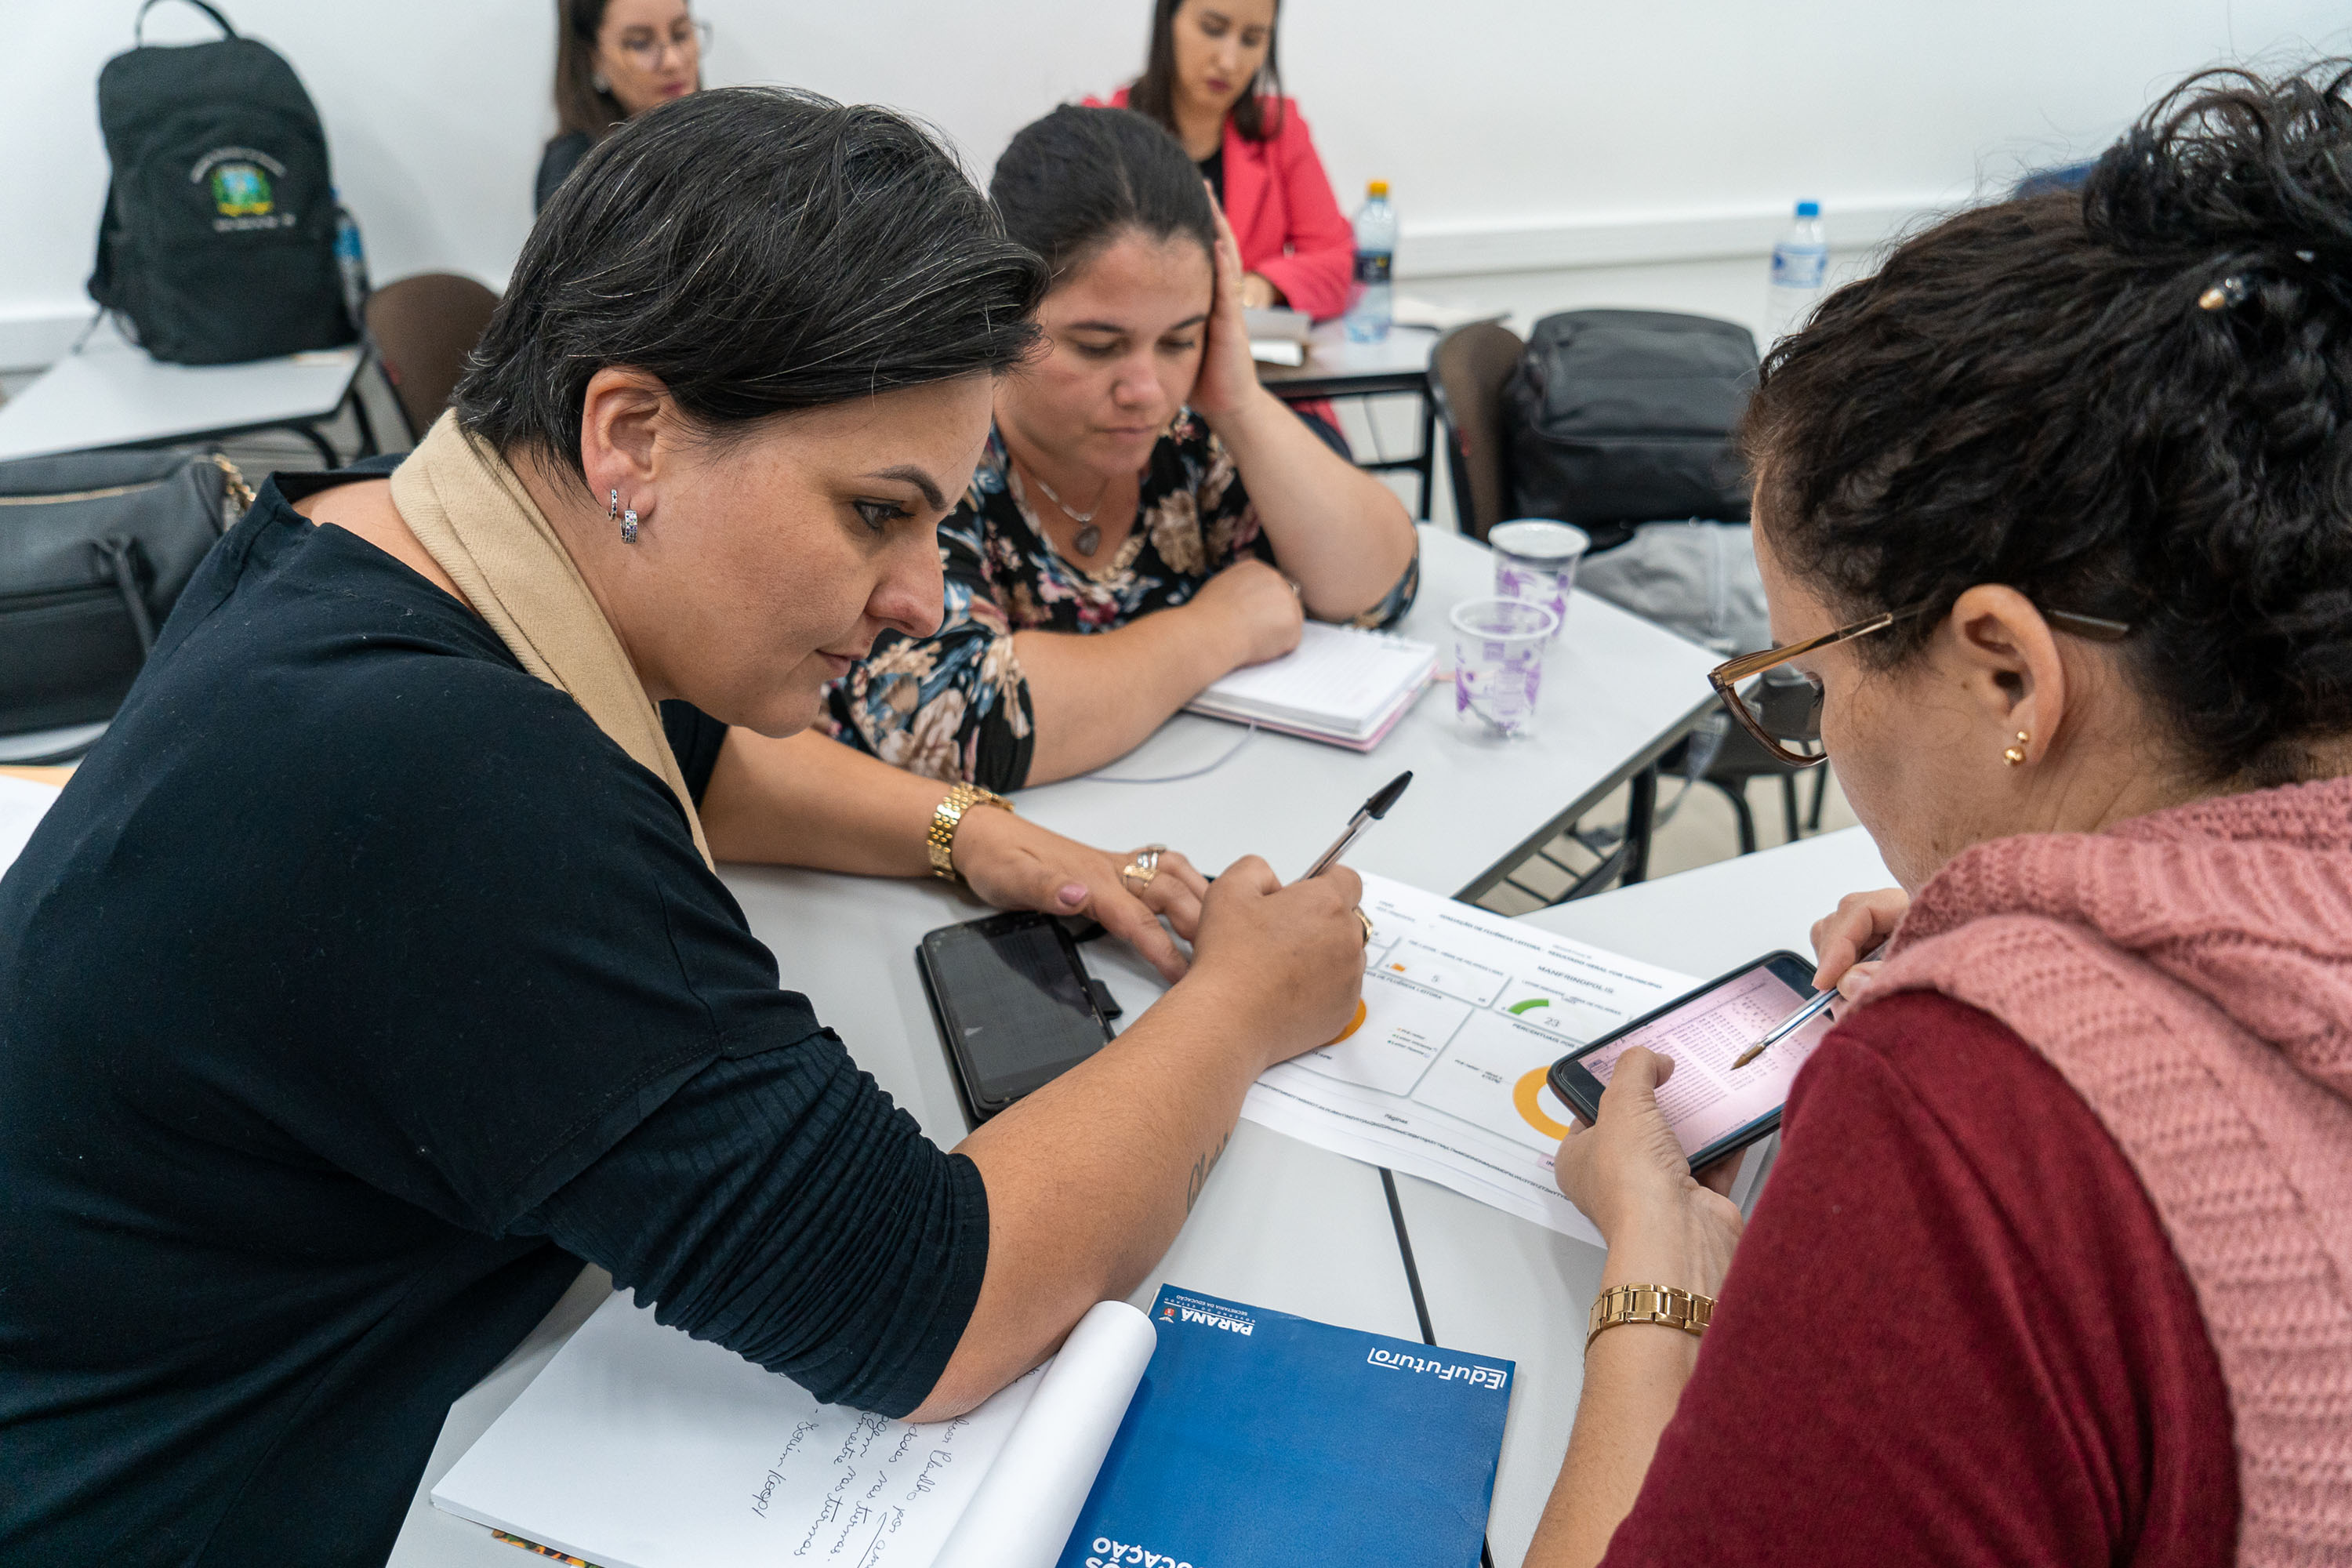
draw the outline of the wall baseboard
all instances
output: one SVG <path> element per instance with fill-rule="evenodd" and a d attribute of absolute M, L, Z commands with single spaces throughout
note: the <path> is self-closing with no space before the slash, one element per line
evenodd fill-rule
<path fill-rule="evenodd" d="M 1752 209 L 1498 223 L 1488 219 L 1403 224 L 1396 275 L 1402 279 L 1576 270 L 1767 255 L 1788 218 L 1785 208 Z M 0 307 L 0 374 L 37 372 L 69 351 L 90 321 L 95 308 L 85 301 L 50 300 Z M 1874 247 L 1923 216 L 1949 204 L 1940 197 L 1830 206 L 1826 216 L 1832 243 L 1840 250 Z"/>
<path fill-rule="evenodd" d="M 1399 279 L 1440 278 L 1633 266 L 1768 255 L 1790 217 L 1788 207 L 1497 223 L 1491 220 L 1402 222 L 1396 268 Z M 1918 220 L 1952 204 L 1943 197 L 1851 205 L 1829 204 L 1825 217 L 1832 245 L 1838 251 L 1874 247 Z"/>
<path fill-rule="evenodd" d="M 68 353 L 92 321 L 98 307 L 88 302 L 78 305 L 62 302 L 0 309 L 0 374 L 18 374 L 41 370 Z"/>

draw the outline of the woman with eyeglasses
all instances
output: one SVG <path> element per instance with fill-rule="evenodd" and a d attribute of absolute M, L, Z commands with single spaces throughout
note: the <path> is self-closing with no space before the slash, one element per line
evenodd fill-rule
<path fill-rule="evenodd" d="M 2196 1564 L 2352 1562 L 2352 73 L 2337 62 L 2280 80 L 2219 72 L 2177 89 L 2097 163 L 2085 186 L 1964 212 L 1908 240 L 1769 355 L 1747 417 L 1759 560 L 1780 647 L 1717 672 L 1736 717 L 1793 762 L 1829 757 L 1901 888 L 1850 899 L 1814 928 L 1821 984 L 1843 990 L 1844 1010 L 1794 1082 L 1780 1157 L 1744 1234 L 1723 1170 L 1692 1173 L 1657 1105 L 1707 1068 L 1628 1050 L 1591 1127 L 1562 1142 L 1558 1180 L 1608 1240 L 1572 1440 L 1528 1563 Z M 1749 699 L 1768 665 L 1798 684 Z"/>
<path fill-rule="evenodd" d="M 659 105 L 700 89 L 702 56 L 710 37 L 710 24 L 693 19 L 687 0 L 558 0 L 559 27 L 554 93 L 560 133 L 547 143 L 535 181 L 534 211 L 541 209 L 591 148 L 621 123 Z"/>
<path fill-rule="evenodd" d="M 1348 306 L 1354 271 L 1353 231 L 1334 195 L 1303 117 L 1283 94 L 1276 49 L 1277 0 L 1156 0 L 1143 75 L 1111 95 L 1111 105 L 1132 108 L 1173 133 L 1209 183 L 1233 226 L 1244 271 L 1237 293 L 1244 308 L 1286 306 L 1321 320 L 1339 315 Z"/>

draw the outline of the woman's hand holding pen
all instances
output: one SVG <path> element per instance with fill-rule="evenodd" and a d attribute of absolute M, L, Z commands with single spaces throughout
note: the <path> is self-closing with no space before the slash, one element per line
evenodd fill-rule
<path fill-rule="evenodd" d="M 1877 950 L 1892 934 L 1909 907 L 1909 895 L 1897 887 L 1850 894 L 1841 900 L 1835 910 L 1814 924 L 1810 936 L 1819 964 L 1812 983 L 1816 991 L 1836 986 L 1845 1002 L 1860 1001 L 1873 984 L 1881 963 L 1863 958 Z"/>
<path fill-rule="evenodd" d="M 1356 911 L 1361 894 L 1360 879 L 1345 866 L 1334 866 L 1320 875 L 1284 886 L 1265 859 L 1246 856 L 1219 875 L 1203 898 L 1191 973 L 1179 991 L 1213 992 L 1218 997 L 1218 1016 L 1239 1021 L 1263 1056 L 1259 1069 L 1329 1042 L 1349 1025 L 1362 992 L 1366 935 Z"/>

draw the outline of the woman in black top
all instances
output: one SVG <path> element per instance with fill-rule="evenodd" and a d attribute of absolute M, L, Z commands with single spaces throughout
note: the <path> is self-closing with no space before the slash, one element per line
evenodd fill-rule
<path fill-rule="evenodd" d="M 1115 1044 L 946 1152 L 928 1142 L 791 991 L 704 857 L 749 859 L 803 838 L 813 862 L 920 874 L 939 786 L 830 746 L 863 776 L 811 780 L 776 760 L 835 676 L 886 626 L 922 632 L 940 614 L 936 527 L 984 444 L 992 377 L 1027 353 L 1042 274 L 940 147 L 897 115 L 773 90 L 700 94 L 625 126 L 550 205 L 446 419 L 398 468 L 276 482 L 199 570 L 127 703 L 0 884 L 0 1558 L 11 1563 L 382 1563 L 452 1399 L 499 1363 L 591 1259 L 680 1327 L 793 1378 L 823 1398 L 935 1419 L 969 1407 L 1038 1361 L 1095 1300 L 1127 1294 L 1166 1246 L 1260 1070 L 1339 1032 L 1360 984 L 1362 933 L 1345 872 L 1280 889 L 1262 861 L 1240 862 L 1199 903 L 1190 972 Z M 955 868 L 1085 861 L 1005 811 L 976 809 L 950 835 Z"/>
<path fill-rule="evenodd" d="M 695 21 L 686 0 L 558 0 L 559 30 L 554 93 L 560 133 L 547 143 L 535 181 L 534 212 L 542 208 L 593 145 L 626 120 L 700 89 L 701 56 L 709 37 L 709 24 Z"/>

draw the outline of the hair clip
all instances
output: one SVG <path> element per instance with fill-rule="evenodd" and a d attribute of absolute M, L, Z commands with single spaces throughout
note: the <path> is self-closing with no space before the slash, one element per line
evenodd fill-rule
<path fill-rule="evenodd" d="M 2232 274 L 2211 285 L 2200 295 L 2197 303 L 2203 310 L 2215 311 L 2234 307 L 2243 302 L 2250 292 L 2242 276 Z"/>

